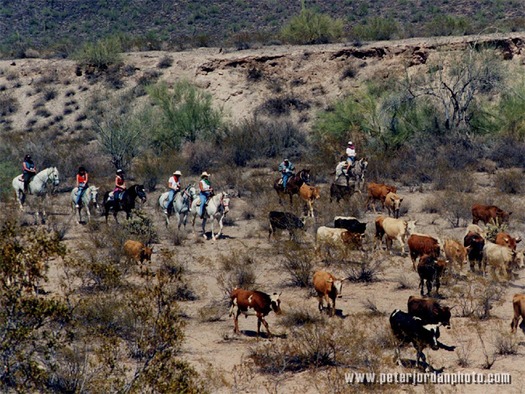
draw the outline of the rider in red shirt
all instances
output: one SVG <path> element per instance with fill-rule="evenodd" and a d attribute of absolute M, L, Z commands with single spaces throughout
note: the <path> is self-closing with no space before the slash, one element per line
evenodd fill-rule
<path fill-rule="evenodd" d="M 119 169 L 118 169 L 116 173 L 115 183 L 114 196 L 114 200 L 118 200 L 121 193 L 126 190 L 127 186 L 124 178 L 124 174 L 123 170 Z"/>
<path fill-rule="evenodd" d="M 86 170 L 83 166 L 79 166 L 78 172 L 76 176 L 76 180 L 78 191 L 77 189 L 76 204 L 76 208 L 79 208 L 81 199 L 84 192 L 88 186 L 88 174 Z"/>

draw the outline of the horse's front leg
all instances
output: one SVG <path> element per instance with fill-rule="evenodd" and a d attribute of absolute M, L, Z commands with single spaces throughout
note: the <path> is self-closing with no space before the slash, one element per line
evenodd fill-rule
<path fill-rule="evenodd" d="M 215 219 L 214 220 L 212 223 L 212 239 L 215 240 L 219 238 L 222 234 L 223 224 L 223 217 L 225 216 L 221 216 L 220 220 L 218 220 L 219 226 L 219 231 L 215 236 L 213 233 L 213 226 Z"/>
<path fill-rule="evenodd" d="M 205 228 L 207 219 L 205 216 L 202 220 L 202 228 L 203 236 L 206 240 L 207 238 Z M 213 220 L 212 222 L 212 238 L 213 236 Z"/>

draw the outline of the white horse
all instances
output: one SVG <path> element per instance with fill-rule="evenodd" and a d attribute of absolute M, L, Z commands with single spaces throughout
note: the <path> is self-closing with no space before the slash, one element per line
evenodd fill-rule
<path fill-rule="evenodd" d="M 99 207 L 97 199 L 98 197 L 98 190 L 100 189 L 94 186 L 89 186 L 84 192 L 80 201 L 79 208 L 76 208 L 76 203 L 78 188 L 76 187 L 72 190 L 71 195 L 71 199 L 73 211 L 74 212 L 78 209 L 78 223 L 82 223 L 82 209 L 85 209 L 87 213 L 87 219 L 89 223 L 91 215 L 91 207 L 98 209 Z"/>
<path fill-rule="evenodd" d="M 222 234 L 224 216 L 229 212 L 229 198 L 226 192 L 222 192 L 209 198 L 202 221 L 202 227 L 203 235 L 206 239 L 205 225 L 208 218 L 212 218 L 212 226 L 211 231 L 212 239 L 215 240 Z M 195 220 L 200 211 L 200 199 L 196 199 L 191 203 L 190 214 L 193 216 L 192 221 L 193 232 L 195 235 Z M 214 235 L 214 223 L 216 220 L 219 224 L 220 229 L 218 233 Z"/>
<path fill-rule="evenodd" d="M 182 223 L 186 227 L 187 220 L 189 213 L 190 207 L 193 201 L 197 198 L 197 194 L 196 189 L 193 185 L 188 185 L 185 189 L 177 193 L 174 199 L 172 206 L 169 210 L 167 214 L 164 214 L 165 218 L 166 227 L 170 226 L 169 225 L 169 217 L 173 215 L 177 215 L 178 225 L 179 231 Z M 163 193 L 159 196 L 158 203 L 160 207 L 163 211 L 167 211 L 167 203 L 169 191 Z"/>
<path fill-rule="evenodd" d="M 334 183 L 340 186 L 349 186 L 350 183 L 355 184 L 356 189 L 359 190 L 361 189 L 365 182 L 365 176 L 368 166 L 368 162 L 366 158 L 362 158 L 356 161 L 350 169 L 349 175 L 346 170 L 347 161 L 340 161 L 336 167 Z"/>
<path fill-rule="evenodd" d="M 39 203 L 39 207 L 35 212 L 38 222 L 38 217 L 41 212 L 42 215 L 42 221 L 45 222 L 46 213 L 44 207 L 44 201 L 49 191 L 48 185 L 51 184 L 55 187 L 59 185 L 59 173 L 57 167 L 50 167 L 41 171 L 34 176 L 29 183 L 28 187 L 30 194 L 38 197 Z M 27 196 L 24 192 L 24 184 L 22 176 L 21 174 L 13 179 L 12 186 L 15 191 L 15 194 L 20 206 L 20 210 L 24 210 L 24 205 Z"/>

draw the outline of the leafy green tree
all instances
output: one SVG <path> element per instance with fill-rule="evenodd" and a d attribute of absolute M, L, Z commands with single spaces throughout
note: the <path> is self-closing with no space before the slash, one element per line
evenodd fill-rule
<path fill-rule="evenodd" d="M 340 19 L 334 19 L 328 15 L 319 13 L 311 9 L 305 8 L 304 2 L 300 14 L 292 17 L 290 21 L 281 31 L 281 35 L 284 40 L 293 44 L 318 44 L 332 42 L 340 38 L 343 32 L 343 21 Z"/>
<path fill-rule="evenodd" d="M 122 43 L 120 37 L 116 36 L 112 36 L 93 42 L 85 43 L 78 51 L 73 54 L 73 59 L 83 66 L 92 66 L 99 70 L 106 70 L 109 66 L 123 62 L 122 61 Z"/>

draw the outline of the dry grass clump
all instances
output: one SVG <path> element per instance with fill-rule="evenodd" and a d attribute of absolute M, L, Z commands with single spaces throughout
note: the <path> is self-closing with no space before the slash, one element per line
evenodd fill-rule
<path fill-rule="evenodd" d="M 314 312 L 310 309 L 303 307 L 295 307 L 289 309 L 281 318 L 279 321 L 279 324 L 287 328 L 291 328 L 303 326 L 313 324 L 318 324 L 326 320 L 321 313 L 320 314 L 317 310 Z"/>
<path fill-rule="evenodd" d="M 471 209 L 473 198 L 469 195 L 464 193 L 452 191 L 436 192 L 432 197 L 427 198 L 422 207 L 423 212 L 432 213 L 438 213 L 454 227 L 466 226 L 471 220 Z"/>
<path fill-rule="evenodd" d="M 18 100 L 10 94 L 4 92 L 0 94 L 0 117 L 6 117 L 13 114 L 17 112 L 20 106 Z"/>
<path fill-rule="evenodd" d="M 251 290 L 255 290 L 257 285 L 256 283 L 255 262 L 252 254 L 242 254 L 238 251 L 232 251 L 230 254 L 221 256 L 219 260 L 220 268 L 220 272 L 217 280 L 221 288 L 227 293 L 236 287 Z"/>
<path fill-rule="evenodd" d="M 502 302 L 502 298 L 505 290 L 500 284 L 483 277 L 470 275 L 467 281 L 458 283 L 450 288 L 451 296 L 455 301 L 454 302 L 461 317 L 469 317 L 481 320 L 487 320 L 490 316 L 490 312 L 494 305 Z"/>
<path fill-rule="evenodd" d="M 371 255 L 367 254 L 363 254 L 362 261 L 349 261 L 345 262 L 344 267 L 344 271 L 347 278 L 349 280 L 352 282 L 361 282 L 368 283 L 375 282 L 379 280 L 379 276 L 383 270 L 383 260 L 377 260 Z"/>
<path fill-rule="evenodd" d="M 359 316 L 358 318 L 351 316 L 344 321 L 333 319 L 323 319 L 318 322 L 304 325 L 297 328 L 292 328 L 286 341 L 276 341 L 250 349 L 250 357 L 263 373 L 278 374 L 289 371 L 294 372 L 324 367 L 335 366 L 351 367 L 362 371 L 373 372 L 378 371 L 384 362 L 383 348 L 378 340 L 370 335 L 376 330 L 369 327 L 378 325 L 374 318 Z"/>
<path fill-rule="evenodd" d="M 516 169 L 512 169 L 510 170 L 502 171 L 494 180 L 494 185 L 500 192 L 510 194 L 514 194 L 521 195 L 524 189 L 522 180 L 523 178 L 523 171 Z"/>
<path fill-rule="evenodd" d="M 290 277 L 290 282 L 293 286 L 306 287 L 310 287 L 312 284 L 312 277 L 314 265 L 316 260 L 313 252 L 311 249 L 302 247 L 295 243 L 288 244 L 288 247 L 284 247 L 284 258 L 281 267 Z"/>

